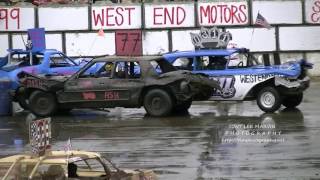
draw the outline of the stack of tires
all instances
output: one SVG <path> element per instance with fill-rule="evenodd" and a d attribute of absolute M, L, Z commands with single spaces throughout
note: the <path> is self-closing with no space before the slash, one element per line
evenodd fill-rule
<path fill-rule="evenodd" d="M 10 98 L 9 91 L 11 83 L 8 79 L 0 79 L 0 116 L 4 116 L 11 115 L 12 103 L 11 96 Z"/>

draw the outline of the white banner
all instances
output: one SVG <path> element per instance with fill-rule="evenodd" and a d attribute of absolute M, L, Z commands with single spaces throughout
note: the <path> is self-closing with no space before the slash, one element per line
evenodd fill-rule
<path fill-rule="evenodd" d="M 200 26 L 209 26 L 230 25 L 243 25 L 248 24 L 249 20 L 249 16 L 248 13 L 249 9 L 247 1 L 242 1 L 238 2 L 212 2 L 198 3 L 197 12 L 198 10 L 198 21 Z"/>
<path fill-rule="evenodd" d="M 160 28 L 181 27 L 194 27 L 195 25 L 194 14 L 194 5 L 193 3 L 191 4 L 169 4 L 165 5 L 149 4 L 145 4 L 145 24 L 146 28 Z"/>
<path fill-rule="evenodd" d="M 95 29 L 137 29 L 141 28 L 141 6 L 139 5 L 125 5 L 121 6 L 93 6 L 91 11 L 92 17 L 92 28 Z"/>

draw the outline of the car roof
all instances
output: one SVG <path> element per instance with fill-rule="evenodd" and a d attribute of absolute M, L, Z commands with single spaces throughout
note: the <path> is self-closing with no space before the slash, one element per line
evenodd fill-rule
<path fill-rule="evenodd" d="M 240 52 L 245 49 L 241 48 L 233 48 L 231 49 L 206 49 L 187 51 L 181 51 L 169 53 L 163 55 L 164 58 L 171 63 L 178 58 L 183 57 L 188 57 L 207 56 L 229 56 L 234 53 L 239 52 Z"/>
<path fill-rule="evenodd" d="M 79 160 L 79 158 L 83 159 L 84 158 L 92 158 L 101 157 L 101 155 L 97 153 L 93 152 L 83 151 L 50 151 L 50 152 L 43 156 L 34 156 L 30 154 L 20 154 L 7 157 L 0 159 L 0 164 L 10 164 L 15 162 L 18 160 L 22 163 L 36 163 L 40 160 L 42 160 L 42 164 L 66 164 L 69 162 L 73 162 Z"/>
<path fill-rule="evenodd" d="M 159 59 L 163 58 L 160 56 L 104 56 L 106 57 L 102 57 L 91 60 L 94 61 L 103 61 L 107 62 L 122 61 L 128 61 L 132 62 L 137 61 L 150 61 Z"/>
<path fill-rule="evenodd" d="M 26 50 L 22 49 L 7 49 L 7 52 L 11 53 L 20 54 L 29 54 L 31 52 L 33 54 L 38 54 L 53 53 L 59 53 L 61 52 L 55 49 L 46 49 L 39 51 Z"/>

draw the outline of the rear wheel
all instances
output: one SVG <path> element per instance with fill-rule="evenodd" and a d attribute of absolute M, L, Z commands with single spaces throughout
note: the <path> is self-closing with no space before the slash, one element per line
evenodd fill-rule
<path fill-rule="evenodd" d="M 297 106 L 302 102 L 303 98 L 303 93 L 300 93 L 298 94 L 286 96 L 283 100 L 282 104 L 286 107 L 289 108 L 293 108 Z"/>
<path fill-rule="evenodd" d="M 39 116 L 48 116 L 54 114 L 57 108 L 57 103 L 53 94 L 37 90 L 37 91 L 32 92 L 29 99 L 29 107 L 31 111 L 35 114 Z"/>
<path fill-rule="evenodd" d="M 266 87 L 260 90 L 257 96 L 257 103 L 260 109 L 266 112 L 273 112 L 279 109 L 282 101 L 279 93 L 274 87 L 268 86 L 270 87 Z"/>
<path fill-rule="evenodd" d="M 173 102 L 171 96 L 165 91 L 161 89 L 152 89 L 145 95 L 143 104 L 145 109 L 149 115 L 150 114 L 152 116 L 166 116 L 170 114 L 173 108 Z"/>

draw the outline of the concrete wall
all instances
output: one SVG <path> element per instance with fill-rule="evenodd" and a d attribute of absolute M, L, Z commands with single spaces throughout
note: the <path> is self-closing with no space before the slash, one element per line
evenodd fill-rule
<path fill-rule="evenodd" d="M 65 52 L 70 56 L 95 56 L 107 54 L 112 55 L 117 53 L 120 47 L 131 48 L 133 44 L 138 44 L 137 48 L 141 49 L 142 54 L 146 55 L 157 54 L 175 50 L 189 50 L 193 49 L 189 32 L 199 32 L 199 26 L 217 26 L 231 32 L 233 36 L 232 45 L 249 48 L 253 51 L 258 53 L 279 51 L 282 58 L 299 58 L 304 57 L 309 58 L 318 68 L 320 65 L 320 15 L 320 0 L 243 0 L 228 0 L 222 1 L 177 2 L 162 4 L 158 3 L 152 4 L 148 3 L 140 4 L 136 3 L 128 4 L 95 4 L 91 6 L 60 6 L 38 7 L 31 6 L 15 7 L 0 6 L 0 56 L 5 56 L 7 48 L 25 48 L 21 36 L 26 40 L 25 32 L 28 28 L 41 27 L 47 28 L 47 48 L 56 48 Z M 260 28 L 254 25 L 258 12 L 272 25 L 272 29 Z M 319 68 L 310 72 L 315 75 L 320 75 Z M 98 35 L 98 29 L 104 29 L 104 35 Z M 126 47 L 127 39 L 131 45 Z M 134 36 L 137 31 L 142 35 Z M 135 32 L 130 37 L 129 31 Z M 121 39 L 116 38 L 121 35 Z"/>

